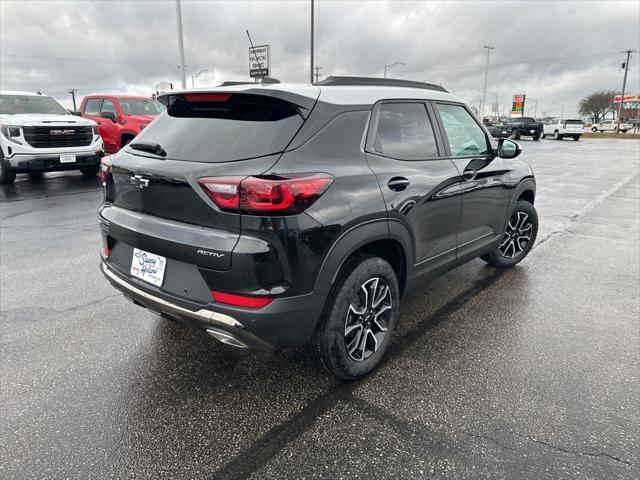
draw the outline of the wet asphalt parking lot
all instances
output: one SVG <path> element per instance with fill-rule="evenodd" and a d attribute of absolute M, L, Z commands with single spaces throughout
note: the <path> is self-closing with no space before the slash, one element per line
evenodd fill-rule
<path fill-rule="evenodd" d="M 0 186 L 0 372 L 0 478 L 104 479 L 109 478 L 269 479 L 362 478 L 527 478 L 634 479 L 640 477 L 640 368 L 639 303 L 640 142 L 587 139 L 579 141 L 523 141 L 523 158 L 533 166 L 538 180 L 537 206 L 541 223 L 537 246 L 525 261 L 512 270 L 495 270 L 478 259 L 426 285 L 421 293 L 403 301 L 399 323 L 386 363 L 359 383 L 339 384 L 314 368 L 302 350 L 256 354 L 228 347 L 130 304 L 111 287 L 98 270 L 100 238 L 95 215 L 102 196 L 98 178 L 86 180 L 76 173 L 49 174 L 38 181 L 19 177 L 14 187 Z"/>

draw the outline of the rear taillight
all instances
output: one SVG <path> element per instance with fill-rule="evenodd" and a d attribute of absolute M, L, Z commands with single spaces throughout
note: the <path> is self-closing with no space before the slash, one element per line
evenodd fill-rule
<path fill-rule="evenodd" d="M 216 302 L 234 306 L 249 308 L 261 308 L 267 305 L 273 301 L 273 298 L 269 297 L 253 297 L 241 295 L 212 291 L 211 294 Z"/>
<path fill-rule="evenodd" d="M 277 213 L 292 214 L 302 212 L 312 204 L 326 191 L 333 181 L 333 176 L 322 173 L 283 177 L 279 176 L 259 177 L 207 177 L 198 179 L 198 183 L 212 200 L 222 209 L 230 211 L 252 213 Z"/>
<path fill-rule="evenodd" d="M 103 157 L 101 160 L 100 179 L 103 186 L 107 186 L 106 185 L 110 171 L 111 166 L 111 162 L 109 158 L 110 157 Z"/>

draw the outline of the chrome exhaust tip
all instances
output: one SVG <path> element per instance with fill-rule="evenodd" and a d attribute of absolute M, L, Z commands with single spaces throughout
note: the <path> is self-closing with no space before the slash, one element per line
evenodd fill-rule
<path fill-rule="evenodd" d="M 207 329 L 206 332 L 217 340 L 223 343 L 239 348 L 248 348 L 248 346 L 230 334 L 219 330 L 211 329 Z"/>

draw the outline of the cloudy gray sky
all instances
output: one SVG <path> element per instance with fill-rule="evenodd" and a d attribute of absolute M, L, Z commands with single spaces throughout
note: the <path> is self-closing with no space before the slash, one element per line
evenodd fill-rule
<path fill-rule="evenodd" d="M 500 103 L 509 104 L 512 95 L 522 93 L 538 101 L 538 113 L 559 114 L 557 103 L 565 103 L 565 114 L 574 114 L 580 98 L 597 89 L 621 89 L 623 49 L 640 50 L 640 1 L 421 1 L 344 1 L 316 0 L 317 20 L 317 63 L 322 66 L 321 74 L 382 76 L 383 66 L 401 60 L 405 65 L 392 68 L 390 77 L 438 82 L 471 104 L 478 104 L 482 91 L 486 45 L 493 45 L 488 91 L 499 93 Z M 179 85 L 178 54 L 174 0 L 136 1 L 61 1 L 0 0 L 0 89 L 41 90 L 70 105 L 67 88 L 79 88 L 79 96 L 91 93 L 151 93 L 156 82 L 169 81 Z M 309 0 L 271 1 L 182 1 L 187 77 L 204 68 L 209 70 L 198 78 L 198 86 L 214 85 L 226 79 L 246 79 L 248 75 L 248 42 L 244 29 L 249 29 L 255 44 L 271 44 L 273 76 L 287 82 L 307 82 L 309 77 Z M 640 54 L 633 55 L 627 91 L 640 92 Z"/>

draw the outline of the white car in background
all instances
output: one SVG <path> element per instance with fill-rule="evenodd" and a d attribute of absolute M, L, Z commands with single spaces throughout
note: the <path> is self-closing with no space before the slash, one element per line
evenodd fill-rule
<path fill-rule="evenodd" d="M 593 124 L 590 129 L 594 132 L 598 132 L 615 131 L 617 124 L 617 120 L 607 120 L 597 124 Z M 632 125 L 624 122 L 620 122 L 620 131 L 625 134 L 627 131 L 632 129 L 633 127 Z"/>
<path fill-rule="evenodd" d="M 92 120 L 72 115 L 54 99 L 39 92 L 0 91 L 0 184 L 13 184 L 17 173 L 33 173 L 49 171 L 80 170 L 85 177 L 92 177 L 98 173 L 103 152 L 103 145 L 96 123 Z"/>
<path fill-rule="evenodd" d="M 557 140 L 561 140 L 565 137 L 570 137 L 577 141 L 579 140 L 584 130 L 584 125 L 582 120 L 578 119 L 569 119 L 555 118 L 544 124 L 543 131 L 544 136 L 550 135 Z"/>

